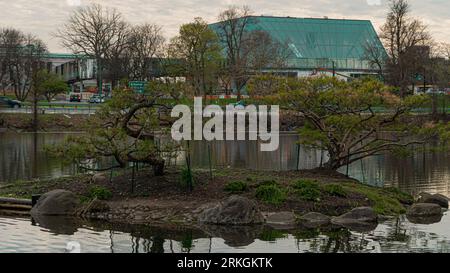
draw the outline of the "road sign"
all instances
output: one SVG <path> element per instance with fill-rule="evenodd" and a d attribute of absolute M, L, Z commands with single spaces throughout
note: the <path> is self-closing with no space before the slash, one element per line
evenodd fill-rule
<path fill-rule="evenodd" d="M 143 94 L 145 91 L 145 87 L 146 89 L 147 82 L 143 81 L 130 81 L 129 83 L 129 87 L 133 89 L 136 93 Z"/>

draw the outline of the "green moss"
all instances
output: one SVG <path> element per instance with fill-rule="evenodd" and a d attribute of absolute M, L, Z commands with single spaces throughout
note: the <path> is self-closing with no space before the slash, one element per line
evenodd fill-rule
<path fill-rule="evenodd" d="M 404 207 L 396 196 L 385 189 L 373 187 L 361 184 L 353 183 L 347 183 L 343 185 L 345 190 L 356 193 L 361 194 L 367 197 L 371 202 L 374 209 L 376 213 L 384 215 L 396 215 L 405 213 L 406 211 L 405 207 Z"/>
<path fill-rule="evenodd" d="M 321 196 L 321 190 L 319 185 L 318 182 L 312 180 L 302 179 L 304 180 L 299 180 L 295 182 L 293 186 L 296 196 L 303 200 L 310 201 L 319 201 Z"/>
<path fill-rule="evenodd" d="M 414 197 L 410 194 L 403 192 L 399 189 L 394 187 L 388 187 L 384 189 L 386 191 L 390 194 L 395 198 L 399 200 L 402 204 L 413 204 L 414 202 Z"/>
<path fill-rule="evenodd" d="M 341 185 L 337 184 L 327 184 L 323 186 L 323 191 L 329 195 L 339 197 L 343 197 L 344 199 L 348 195 L 344 188 Z"/>
<path fill-rule="evenodd" d="M 246 182 L 238 181 L 233 181 L 235 182 L 230 182 L 227 184 L 226 185 L 224 189 L 226 192 L 235 193 L 240 193 L 244 192 L 248 190 L 248 185 Z"/>
<path fill-rule="evenodd" d="M 286 198 L 286 194 L 284 188 L 283 190 L 280 186 L 273 184 L 269 185 L 261 185 L 257 187 L 256 192 L 256 196 L 258 199 L 263 201 L 269 204 L 278 205 L 284 202 Z"/>

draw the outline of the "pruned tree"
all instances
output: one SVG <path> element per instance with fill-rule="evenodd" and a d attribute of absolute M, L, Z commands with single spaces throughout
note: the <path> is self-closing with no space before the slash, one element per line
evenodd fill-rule
<path fill-rule="evenodd" d="M 113 62 L 117 56 L 121 54 L 125 47 L 125 43 L 128 42 L 127 36 L 129 30 L 128 26 L 124 21 L 121 14 L 117 10 L 103 7 L 97 4 L 93 4 L 88 6 L 78 8 L 70 17 L 61 29 L 59 29 L 56 36 L 62 40 L 62 45 L 66 47 L 76 54 L 82 54 L 95 59 L 97 67 L 97 86 L 99 89 L 102 85 L 102 74 L 103 70 L 108 64 L 108 62 Z"/>
<path fill-rule="evenodd" d="M 220 66 L 222 62 L 221 50 L 216 33 L 210 29 L 207 23 L 202 18 L 195 18 L 194 22 L 182 25 L 180 28 L 179 35 L 173 38 L 169 47 L 169 57 L 178 61 L 172 63 L 180 73 L 185 76 L 187 80 L 191 85 L 194 91 L 195 96 L 211 94 L 214 89 L 215 91 L 218 81 L 218 75 Z"/>
<path fill-rule="evenodd" d="M 408 94 L 408 87 L 414 79 L 414 76 L 419 69 L 415 60 L 418 56 L 416 54 L 422 52 L 416 48 L 427 46 L 430 42 L 431 38 L 426 26 L 419 20 L 410 16 L 410 6 L 407 0 L 390 0 L 389 10 L 385 24 L 381 28 L 380 37 L 382 40 L 389 56 L 386 65 L 387 79 L 390 84 L 399 87 L 401 96 Z"/>
<path fill-rule="evenodd" d="M 403 99 L 393 94 L 389 87 L 374 79 L 355 80 L 351 82 L 346 82 L 330 77 L 289 79 L 280 92 L 280 105 L 288 110 L 296 111 L 305 117 L 305 124 L 300 130 L 300 142 L 305 145 L 328 152 L 329 160 L 323 167 L 329 170 L 336 170 L 343 166 L 370 156 L 407 147 L 416 144 L 423 144 L 429 139 L 437 135 L 437 126 L 431 123 L 426 126 L 412 121 L 409 114 L 412 109 L 421 105 L 426 102 L 427 96 L 411 96 Z M 383 105 L 386 109 L 381 113 L 374 109 L 379 105 Z"/>
<path fill-rule="evenodd" d="M 131 163 L 144 163 L 152 166 L 155 175 L 163 175 L 166 159 L 172 157 L 178 146 L 172 141 L 163 139 L 166 127 L 162 127 L 162 122 L 167 123 L 166 119 L 159 113 L 165 109 L 170 109 L 171 105 L 162 101 L 163 93 L 155 92 L 151 94 L 139 95 L 125 89 L 116 89 L 112 99 L 101 107 L 88 121 L 89 134 L 70 137 L 64 144 L 48 148 L 54 155 L 65 158 L 85 169 L 101 171 L 117 168 L 126 168 Z M 114 164 L 103 168 L 86 167 L 86 160 L 98 160 L 112 157 Z"/>

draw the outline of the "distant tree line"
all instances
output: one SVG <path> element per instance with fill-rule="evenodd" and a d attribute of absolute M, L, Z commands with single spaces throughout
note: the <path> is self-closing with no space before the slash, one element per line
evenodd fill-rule
<path fill-rule="evenodd" d="M 257 19 L 251 16 L 251 12 L 248 7 L 232 7 L 220 13 L 216 31 L 212 30 L 202 18 L 195 18 L 193 22 L 182 25 L 177 36 L 166 43 L 160 26 L 147 23 L 134 26 L 126 22 L 117 10 L 103 7 L 96 4 L 80 8 L 73 13 L 65 25 L 59 30 L 57 35 L 61 40 L 63 45 L 76 54 L 82 54 L 96 60 L 99 73 L 97 73 L 99 85 L 101 75 L 111 81 L 114 88 L 123 79 L 130 80 L 149 81 L 164 75 L 175 77 L 182 77 L 186 79 L 186 86 L 193 95 L 205 95 L 210 94 L 219 88 L 229 94 L 233 89 L 239 94 L 252 74 L 258 73 L 264 68 L 283 65 L 288 53 L 287 46 L 272 39 L 268 33 L 261 31 L 248 31 L 248 24 Z"/>
<path fill-rule="evenodd" d="M 387 14 L 386 22 L 381 26 L 379 36 L 385 48 L 376 47 L 375 43 L 367 43 L 366 48 L 365 57 L 374 69 L 378 70 L 381 77 L 389 84 L 396 87 L 400 96 L 404 96 L 412 93 L 415 87 L 433 85 L 442 88 L 448 88 L 450 81 L 450 44 L 436 42 L 433 38 L 426 25 L 420 20 L 411 16 L 411 6 L 407 0 L 389 0 L 389 10 Z"/>

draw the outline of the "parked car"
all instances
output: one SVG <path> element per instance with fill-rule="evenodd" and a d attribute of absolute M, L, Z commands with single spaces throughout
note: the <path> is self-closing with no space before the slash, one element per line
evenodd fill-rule
<path fill-rule="evenodd" d="M 445 94 L 447 93 L 443 90 L 438 89 L 434 88 L 430 88 L 428 89 L 427 89 L 425 93 L 428 94 Z"/>
<path fill-rule="evenodd" d="M 15 108 L 21 108 L 22 104 L 23 103 L 17 100 L 13 100 L 7 97 L 1 96 L 0 97 L 0 107 Z"/>
<path fill-rule="evenodd" d="M 79 94 L 72 94 L 71 96 L 70 94 L 70 98 L 69 101 L 72 102 L 81 102 L 81 95 Z"/>
<path fill-rule="evenodd" d="M 105 101 L 105 97 L 97 94 L 96 94 L 92 96 L 91 96 L 89 100 L 89 103 L 104 103 Z"/>

